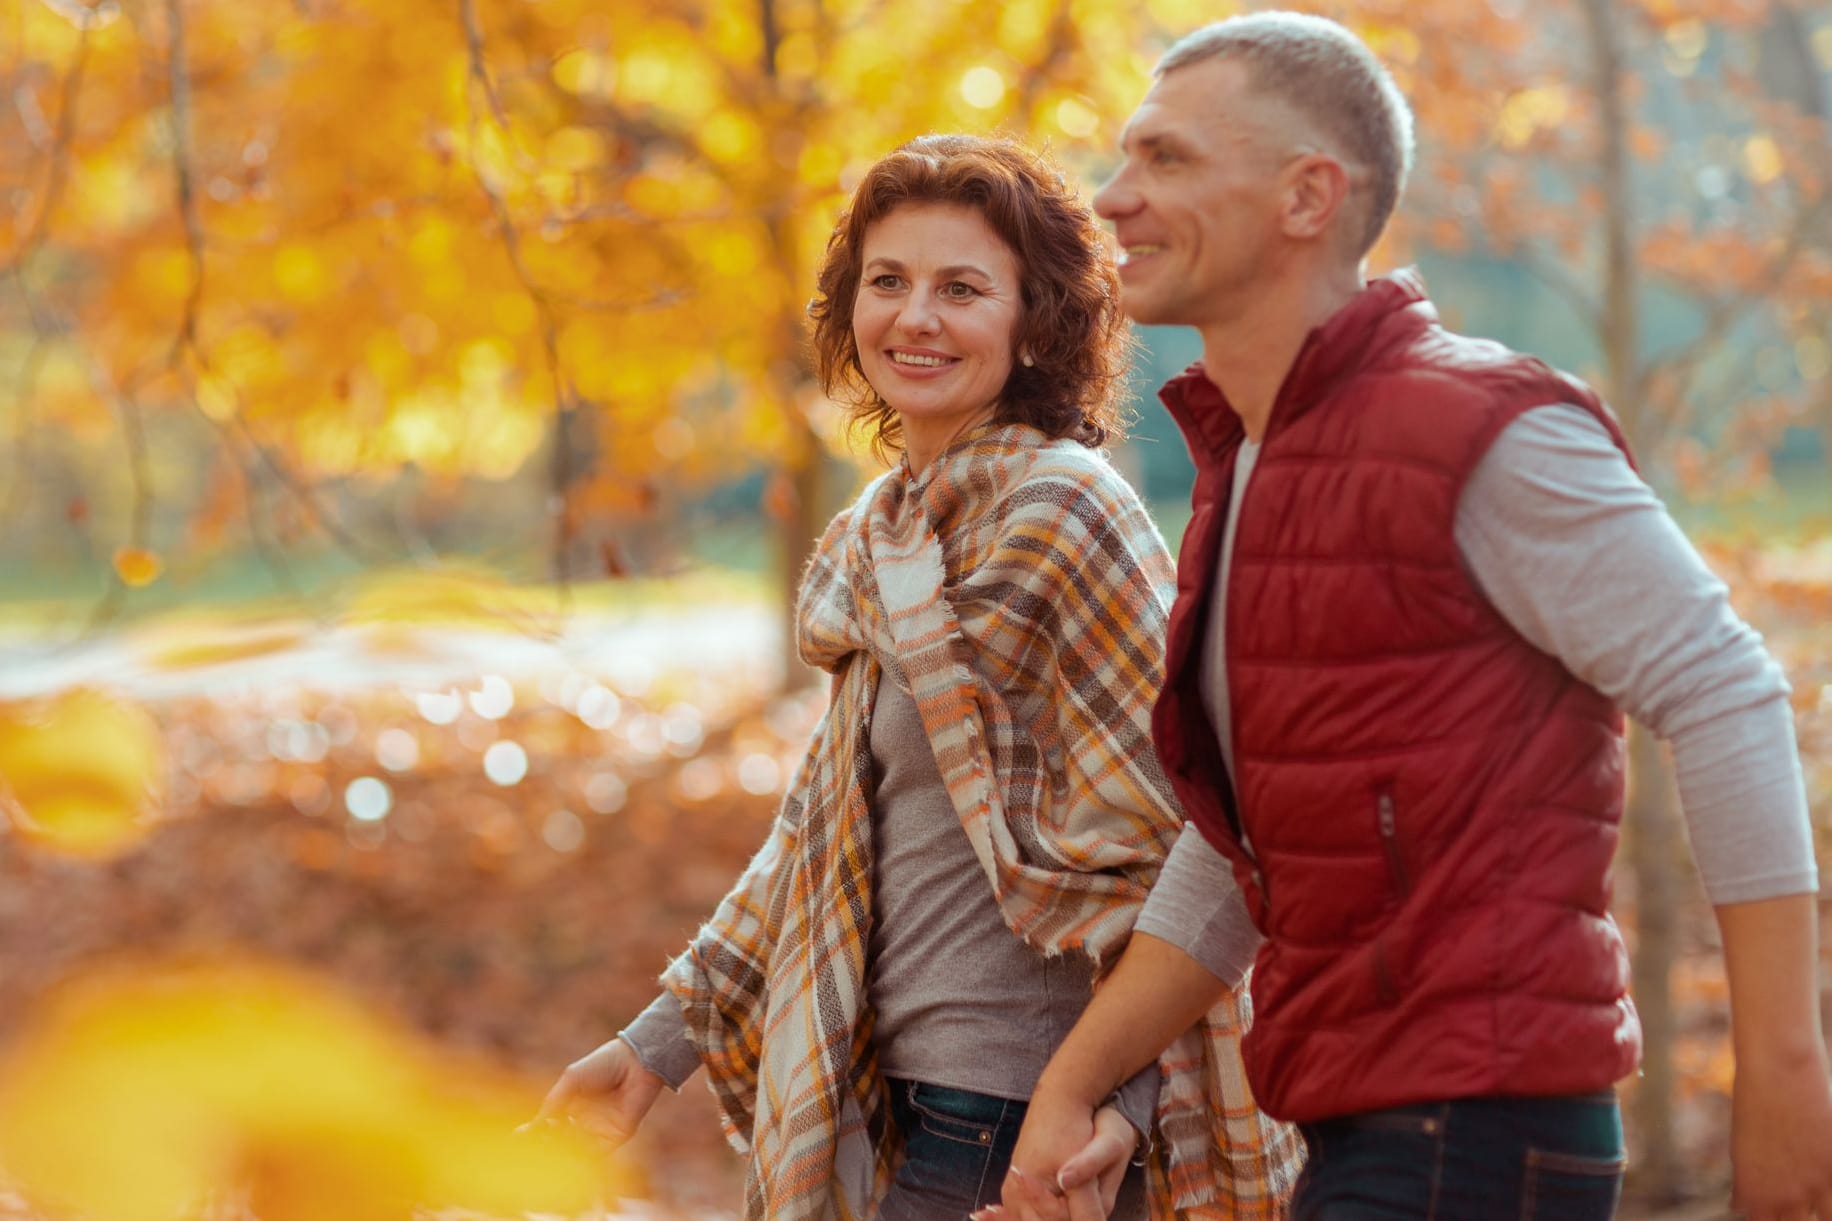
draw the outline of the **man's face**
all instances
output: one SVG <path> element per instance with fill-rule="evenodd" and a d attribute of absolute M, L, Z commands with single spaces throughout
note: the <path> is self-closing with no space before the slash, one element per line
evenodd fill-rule
<path fill-rule="evenodd" d="M 1218 57 L 1178 68 L 1156 80 L 1122 135 L 1123 164 L 1095 196 L 1095 211 L 1113 223 L 1121 249 L 1122 300 L 1127 313 L 1139 323 L 1203 326 L 1227 323 L 1244 311 L 1278 269 L 1284 244 L 1280 233 L 1281 171 L 1293 150 L 1284 109 L 1251 91 L 1243 65 Z"/>

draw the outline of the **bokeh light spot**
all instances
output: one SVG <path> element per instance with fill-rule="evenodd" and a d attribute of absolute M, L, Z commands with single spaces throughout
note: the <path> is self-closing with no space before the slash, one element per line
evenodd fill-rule
<path fill-rule="evenodd" d="M 549 814 L 543 823 L 542 834 L 543 841 L 554 851 L 562 853 L 572 853 L 582 846 L 585 836 L 585 826 L 577 815 L 566 809 L 558 809 Z"/>
<path fill-rule="evenodd" d="M 345 805 L 351 816 L 361 821 L 374 822 L 385 818 L 392 807 L 393 797 L 389 786 L 379 778 L 365 776 L 353 780 L 346 788 L 344 797 Z"/>
<path fill-rule="evenodd" d="M 990 109 L 998 105 L 1006 91 L 1006 84 L 1000 73 L 992 67 L 982 65 L 970 69 L 961 77 L 960 92 L 969 105 L 979 109 Z"/>
<path fill-rule="evenodd" d="M 490 720 L 497 720 L 507 715 L 514 707 L 513 689 L 506 679 L 497 675 L 485 675 L 478 690 L 470 694 L 469 701 L 472 710 L 478 715 Z"/>
<path fill-rule="evenodd" d="M 517 784 L 526 776 L 528 769 L 528 758 L 525 750 L 519 743 L 512 741 L 499 741 L 490 745 L 484 754 L 483 765 L 487 779 L 500 786 L 507 787 Z"/>
<path fill-rule="evenodd" d="M 419 745 L 417 739 L 409 732 L 400 728 L 391 728 L 378 735 L 375 750 L 377 762 L 384 768 L 392 772 L 401 772 L 413 769 L 419 761 Z"/>

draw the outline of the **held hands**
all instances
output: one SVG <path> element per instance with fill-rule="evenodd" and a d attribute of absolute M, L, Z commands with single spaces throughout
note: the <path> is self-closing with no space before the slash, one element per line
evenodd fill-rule
<path fill-rule="evenodd" d="M 631 1047 L 620 1038 L 613 1038 L 567 1067 L 547 1094 L 534 1118 L 527 1126 L 564 1119 L 574 1122 L 615 1149 L 633 1136 L 664 1086 L 663 1079 L 643 1066 Z"/>
<path fill-rule="evenodd" d="M 1137 1142 L 1137 1132 L 1117 1109 L 1107 1105 L 1090 1114 L 1086 1107 L 1038 1096 L 1032 1100 L 1002 1191 L 1002 1204 L 976 1212 L 973 1221 L 1103 1221 L 1109 1216 Z"/>

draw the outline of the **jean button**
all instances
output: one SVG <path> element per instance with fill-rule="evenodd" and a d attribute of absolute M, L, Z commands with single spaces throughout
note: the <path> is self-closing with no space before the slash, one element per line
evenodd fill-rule
<path fill-rule="evenodd" d="M 983 1130 L 978 1135 L 979 1143 L 986 1144 L 990 1143 L 991 1137 L 991 1133 Z"/>

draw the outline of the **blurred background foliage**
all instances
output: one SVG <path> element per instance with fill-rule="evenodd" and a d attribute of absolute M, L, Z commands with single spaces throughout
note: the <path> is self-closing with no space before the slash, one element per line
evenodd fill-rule
<path fill-rule="evenodd" d="M 161 1082 L 187 1080 L 199 1030 L 225 1032 L 249 994 L 389 1015 L 320 1023 L 327 1040 L 409 1037 L 523 1070 L 525 1090 L 616 1028 L 753 847 L 819 702 L 785 649 L 787 594 L 820 524 L 877 466 L 812 383 L 803 326 L 814 270 L 847 190 L 874 157 L 927 130 L 1006 132 L 1043 145 L 1088 189 L 1113 165 L 1116 134 L 1169 40 L 1236 7 L 1190 0 L 386 0 L 16 0 L 0 12 L 0 700 L 0 1044 L 79 1063 L 111 1027 L 82 1006 L 142 1008 L 149 980 L 193 997 L 119 1053 Z M 1806 0 L 1345 0 L 1308 6 L 1351 24 L 1390 65 L 1419 112 L 1420 166 L 1373 269 L 1418 263 L 1452 325 L 1530 349 L 1595 381 L 1622 416 L 1640 458 L 1791 670 L 1814 807 L 1823 820 L 1832 784 L 1832 16 Z M 1728 1084 L 1722 980 L 1656 748 L 1637 739 L 1635 798 L 1621 892 L 1650 1039 L 1648 1073 L 1630 1087 L 1638 1198 L 1656 1204 L 1722 1191 Z M 391 1180 L 358 1155 L 387 1125 L 357 1106 L 344 1130 L 302 1100 L 289 1128 L 201 1076 L 197 1119 L 119 1173 L 171 1170 L 161 1191 L 266 1216 L 317 1216 L 300 1167 L 336 1167 L 347 1198 L 570 1208 L 439 1176 Z M 717 1212 L 736 1198 L 701 1090 L 689 1089 L 598 1192 Z M 1150 390 L 1196 354 L 1191 335 L 1151 330 L 1135 381 L 1140 419 L 1117 455 L 1175 542 L 1187 509 L 1189 462 Z M 68 1136 L 25 1139 L 18 1102 L 0 1109 L 0 1173 L 49 1200 L 126 1218 L 103 1198 L 63 1191 L 98 1174 Z M 470 1123 L 481 1113 L 446 1101 L 396 1113 L 398 1124 Z M 284 1033 L 236 1044 L 255 1066 L 288 1060 Z M 362 1020 L 402 1022 L 417 1034 L 361 1034 Z M 252 960 L 314 968 L 279 983 Z M 127 1072 L 118 1114 L 144 1114 Z"/>

